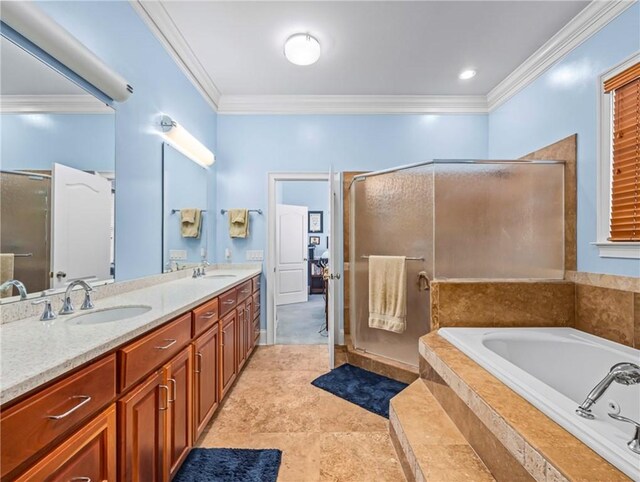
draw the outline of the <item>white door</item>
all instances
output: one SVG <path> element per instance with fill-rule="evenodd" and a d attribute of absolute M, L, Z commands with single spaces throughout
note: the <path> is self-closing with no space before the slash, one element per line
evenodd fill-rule
<path fill-rule="evenodd" d="M 53 276 L 52 283 L 53 288 L 63 287 L 71 281 L 77 279 L 83 279 L 90 281 L 110 279 L 112 200 L 110 181 L 99 175 L 92 174 L 59 164 L 54 164 L 52 174 L 52 248 L 51 263 Z"/>
<path fill-rule="evenodd" d="M 304 302 L 308 301 L 308 279 L 307 244 L 306 240 L 308 229 L 308 207 L 279 204 L 276 207 L 276 305 Z"/>
<path fill-rule="evenodd" d="M 336 327 L 336 321 L 340 319 L 338 312 L 339 306 L 339 281 L 340 277 L 337 250 L 338 243 L 336 237 L 340 231 L 338 227 L 339 199 L 339 193 L 336 192 L 336 187 L 342 183 L 335 183 L 333 168 L 331 165 L 329 175 L 329 201 L 328 206 L 329 228 L 328 232 L 329 240 L 329 261 L 328 265 L 329 273 L 329 279 L 327 284 L 328 308 L 328 339 L 329 361 L 329 368 L 333 369 L 335 365 L 334 351 Z"/>

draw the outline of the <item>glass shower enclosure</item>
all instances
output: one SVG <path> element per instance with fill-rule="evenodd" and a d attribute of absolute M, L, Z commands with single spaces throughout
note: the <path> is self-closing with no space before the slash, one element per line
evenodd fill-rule
<path fill-rule="evenodd" d="M 355 177 L 350 187 L 350 304 L 351 336 L 355 349 L 382 356 L 414 366 L 418 366 L 418 338 L 430 331 L 430 293 L 420 281 L 425 275 L 429 280 L 458 279 L 488 280 L 523 279 L 562 279 L 564 275 L 564 163 L 560 161 L 479 161 L 436 160 L 372 173 Z M 407 256 L 407 317 L 406 330 L 400 334 L 368 327 L 368 259 L 370 255 Z"/>

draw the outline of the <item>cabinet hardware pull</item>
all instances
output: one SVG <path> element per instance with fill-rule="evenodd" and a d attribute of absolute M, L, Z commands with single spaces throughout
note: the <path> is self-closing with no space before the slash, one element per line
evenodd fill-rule
<path fill-rule="evenodd" d="M 177 340 L 175 339 L 167 339 L 163 340 L 166 341 L 170 342 L 166 345 L 164 346 L 157 346 L 154 348 L 161 350 L 165 350 L 167 349 L 176 343 L 177 343 Z"/>
<path fill-rule="evenodd" d="M 240 293 L 244 294 L 249 293 L 249 290 L 247 289 L 245 289 L 240 291 L 242 292 Z"/>
<path fill-rule="evenodd" d="M 213 318 L 216 314 L 216 312 L 212 311 L 208 312 L 207 312 L 200 316 L 200 317 L 205 319 L 209 319 Z"/>
<path fill-rule="evenodd" d="M 173 403 L 176 401 L 177 395 L 177 384 L 175 379 L 173 378 L 168 379 L 168 380 L 172 385 L 172 390 L 173 396 L 172 400 L 170 397 L 168 400 L 169 403 Z"/>
<path fill-rule="evenodd" d="M 198 352 L 196 354 L 196 360 L 197 358 L 195 373 L 199 374 L 200 372 L 201 374 L 202 357 L 202 353 Z"/>
<path fill-rule="evenodd" d="M 223 301 L 223 304 L 226 305 L 230 305 L 235 303 L 235 301 L 233 300 L 226 300 L 228 301 Z"/>
<path fill-rule="evenodd" d="M 161 411 L 163 411 L 167 410 L 168 406 L 169 394 L 169 389 L 167 385 L 162 384 L 158 386 L 160 390 L 161 389 L 165 389 L 166 391 L 166 399 L 165 397 L 166 402 L 164 405 L 164 407 L 159 407 L 160 412 Z"/>
<path fill-rule="evenodd" d="M 51 415 L 47 416 L 48 419 L 59 420 L 65 418 L 91 401 L 92 397 L 85 395 L 79 395 L 77 396 L 72 396 L 71 399 L 82 399 L 82 401 L 67 411 L 59 415 Z"/>
<path fill-rule="evenodd" d="M 90 477 L 86 477 L 83 476 L 79 477 L 74 477 L 70 479 L 70 482 L 92 482 L 92 480 Z"/>

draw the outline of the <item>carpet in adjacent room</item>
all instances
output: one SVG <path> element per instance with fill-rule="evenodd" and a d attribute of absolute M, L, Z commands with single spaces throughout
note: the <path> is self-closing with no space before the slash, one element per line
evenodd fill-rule
<path fill-rule="evenodd" d="M 406 384 L 349 364 L 344 364 L 319 377 L 312 381 L 313 385 L 359 406 L 369 411 L 387 418 L 389 417 L 389 400 L 408 386 Z"/>

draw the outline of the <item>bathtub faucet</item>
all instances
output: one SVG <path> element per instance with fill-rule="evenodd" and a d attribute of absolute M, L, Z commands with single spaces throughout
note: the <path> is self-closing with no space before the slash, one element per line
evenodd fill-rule
<path fill-rule="evenodd" d="M 584 402 L 576 409 L 576 413 L 580 416 L 589 419 L 595 418 L 590 409 L 602 396 L 612 383 L 615 382 L 625 385 L 631 385 L 640 384 L 640 366 L 632 363 L 622 362 L 614 365 L 604 379 L 599 382 L 591 391 L 587 396 Z"/>

